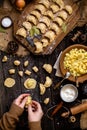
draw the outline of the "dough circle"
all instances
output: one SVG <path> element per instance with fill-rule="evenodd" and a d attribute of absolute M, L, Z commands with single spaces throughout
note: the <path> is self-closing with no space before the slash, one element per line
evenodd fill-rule
<path fill-rule="evenodd" d="M 28 89 L 34 89 L 36 87 L 37 81 L 36 80 L 32 78 L 27 78 L 29 79 L 26 79 L 24 83 L 24 87 Z"/>
<path fill-rule="evenodd" d="M 12 78 L 7 78 L 6 80 L 5 78 L 4 84 L 5 86 L 10 88 L 14 86 L 15 84 L 15 80 Z"/>

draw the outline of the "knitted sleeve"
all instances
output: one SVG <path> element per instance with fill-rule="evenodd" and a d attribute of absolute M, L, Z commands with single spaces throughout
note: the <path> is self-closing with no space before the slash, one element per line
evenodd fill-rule
<path fill-rule="evenodd" d="M 41 122 L 40 121 L 38 122 L 29 122 L 29 126 L 30 130 L 42 130 L 41 126 Z"/>

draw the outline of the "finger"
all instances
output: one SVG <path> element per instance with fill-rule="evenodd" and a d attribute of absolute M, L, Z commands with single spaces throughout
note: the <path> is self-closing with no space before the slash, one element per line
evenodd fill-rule
<path fill-rule="evenodd" d="M 32 103 L 37 107 L 35 108 L 41 109 L 41 106 L 39 102 L 33 100 Z"/>
<path fill-rule="evenodd" d="M 36 101 L 32 100 L 32 104 L 35 106 L 38 106 L 39 103 Z"/>
<path fill-rule="evenodd" d="M 27 100 L 27 97 L 25 97 L 22 101 L 20 105 L 23 109 Z"/>
<path fill-rule="evenodd" d="M 32 104 L 33 108 L 34 106 L 35 111 L 42 112 L 43 112 L 42 109 L 42 108 L 39 102 L 35 101 L 32 101 L 33 106 Z"/>
<path fill-rule="evenodd" d="M 33 109 L 31 104 L 29 104 L 28 107 L 28 112 L 31 113 L 32 113 L 32 111 Z"/>
<path fill-rule="evenodd" d="M 28 94 L 22 94 L 19 96 L 18 97 L 16 100 L 19 102 L 21 102 L 22 99 L 30 95 Z"/>

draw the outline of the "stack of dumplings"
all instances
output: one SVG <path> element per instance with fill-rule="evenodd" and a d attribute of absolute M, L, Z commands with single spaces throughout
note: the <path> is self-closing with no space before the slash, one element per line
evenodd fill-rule
<path fill-rule="evenodd" d="M 30 11 L 28 15 L 28 12 L 26 18 L 25 16 L 25 21 L 23 21 L 22 26 L 16 31 L 16 35 L 20 36 L 21 37 L 27 39 L 25 38 L 29 35 L 30 37 L 30 31 L 34 25 L 40 32 L 41 38 L 39 39 L 32 40 L 34 41 L 34 44 L 36 48 L 34 53 L 38 54 L 43 53 L 44 49 L 50 45 L 50 44 L 54 42 L 57 37 L 61 32 L 62 30 L 62 26 L 66 21 L 71 14 L 72 14 L 73 10 L 71 6 L 72 5 L 65 5 L 64 1 L 62 0 L 40 0 L 34 7 L 34 9 Z"/>

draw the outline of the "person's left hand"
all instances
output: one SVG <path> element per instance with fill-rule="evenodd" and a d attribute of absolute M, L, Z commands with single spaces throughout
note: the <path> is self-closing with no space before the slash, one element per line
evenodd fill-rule
<path fill-rule="evenodd" d="M 28 94 L 22 94 L 16 98 L 13 102 L 13 103 L 22 108 L 24 108 L 25 104 L 27 100 L 27 97 L 30 95 Z"/>

